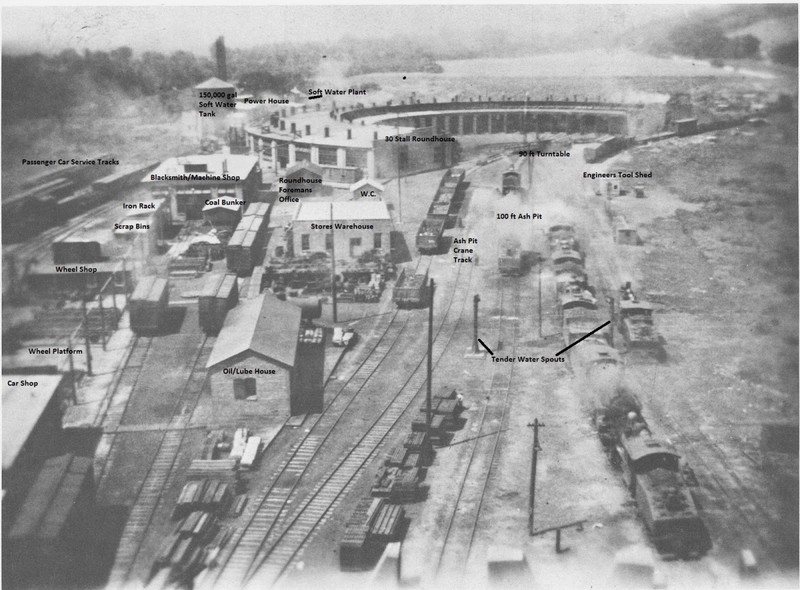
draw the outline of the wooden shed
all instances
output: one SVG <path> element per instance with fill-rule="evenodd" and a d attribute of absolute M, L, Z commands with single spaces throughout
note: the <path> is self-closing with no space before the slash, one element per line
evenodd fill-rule
<path fill-rule="evenodd" d="M 249 413 L 257 415 L 288 415 L 297 407 L 298 340 L 301 318 L 301 312 L 299 308 L 289 303 L 281 301 L 271 294 L 266 293 L 255 298 L 244 300 L 228 314 L 206 366 L 208 371 L 214 405 L 221 415 L 245 403 Z"/>
<path fill-rule="evenodd" d="M 166 321 L 169 297 L 169 283 L 167 279 L 151 276 L 146 276 L 141 278 L 130 298 L 130 321 L 131 329 L 138 334 L 147 333 L 154 333 L 163 328 Z"/>

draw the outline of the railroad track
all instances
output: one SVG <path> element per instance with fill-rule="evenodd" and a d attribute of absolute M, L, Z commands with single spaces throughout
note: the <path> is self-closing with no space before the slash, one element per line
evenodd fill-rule
<path fill-rule="evenodd" d="M 307 430 L 305 436 L 290 447 L 287 457 L 279 464 L 271 482 L 261 490 L 248 507 L 247 523 L 227 549 L 217 573 L 208 579 L 213 581 L 208 585 L 221 588 L 235 587 L 243 582 L 266 539 L 291 502 L 296 498 L 298 485 L 316 456 L 321 446 L 326 442 L 349 408 L 394 347 L 412 315 L 409 311 L 396 310 L 392 314 L 384 314 L 378 326 L 379 338 L 347 381 L 340 387 L 324 410 Z M 431 262 L 429 257 L 425 262 L 419 258 L 414 271 L 418 273 L 421 265 L 428 271 Z M 330 383 L 330 376 L 325 384 L 326 389 Z"/>
<path fill-rule="evenodd" d="M 195 406 L 201 394 L 206 377 L 205 364 L 210 353 L 209 339 L 205 337 L 192 364 L 191 372 L 173 406 L 168 430 L 163 432 L 155 457 L 143 480 L 121 536 L 119 546 L 109 578 L 109 587 L 121 587 L 131 576 L 144 539 L 165 490 L 169 488 L 173 476 L 173 468 L 183 441 L 191 414 L 187 409 Z"/>
<path fill-rule="evenodd" d="M 35 256 L 39 251 L 48 249 L 52 243 L 53 239 L 61 235 L 70 235 L 79 230 L 84 223 L 95 218 L 112 212 L 115 207 L 119 207 L 120 202 L 115 201 L 101 205 L 70 219 L 66 226 L 60 225 L 46 229 L 29 240 L 21 243 L 3 246 L 3 255 L 8 256 L 15 256 L 18 264 Z"/>
<path fill-rule="evenodd" d="M 441 578 L 458 571 L 463 575 L 471 554 L 486 493 L 496 458 L 509 403 L 510 388 L 513 375 L 514 363 L 494 363 L 489 393 L 481 412 L 477 430 L 473 435 L 467 465 L 459 485 L 459 490 L 447 523 L 446 532 L 435 564 L 435 575 Z M 511 297 L 515 317 L 511 337 L 511 355 L 515 355 L 518 335 L 519 291 L 521 277 L 510 279 L 513 285 Z M 500 316 L 498 324 L 498 342 L 504 338 L 503 316 L 504 304 L 504 287 L 506 280 L 500 280 Z M 486 425 L 491 425 L 492 432 L 484 433 Z"/>
<path fill-rule="evenodd" d="M 723 525 L 729 535 L 733 531 L 742 548 L 759 549 L 759 561 L 763 567 L 766 563 L 774 571 L 779 570 L 774 557 L 785 553 L 787 548 L 765 534 L 765 525 L 773 528 L 781 524 L 781 516 L 763 507 L 767 495 L 760 497 L 754 494 L 737 473 L 742 467 L 733 465 L 731 460 L 722 450 L 716 442 L 712 441 L 696 422 L 678 424 L 671 414 L 665 411 L 659 400 L 651 399 L 647 405 L 648 409 L 679 447 L 691 466 L 701 467 L 696 473 L 704 493 L 712 505 L 704 520 L 712 520 L 719 528 Z M 738 517 L 732 525 L 729 518 L 724 523 L 719 523 L 712 513 L 717 510 L 733 510 Z M 688 401 L 680 401 L 684 415 L 700 415 Z M 703 484 L 706 479 L 711 485 Z"/>
<path fill-rule="evenodd" d="M 378 452 L 387 435 L 411 406 L 413 402 L 424 389 L 426 380 L 424 355 L 406 381 L 402 384 L 364 434 L 343 457 L 319 482 L 300 504 L 292 515 L 287 516 L 281 529 L 275 528 L 264 544 L 264 548 L 250 569 L 245 581 L 249 587 L 271 587 L 280 583 L 290 566 L 298 561 L 304 548 L 311 539 L 315 531 L 326 522 L 332 511 L 337 507 L 359 479 Z M 442 319 L 435 331 L 433 352 L 434 364 L 438 363 L 458 327 L 467 302 L 472 272 L 471 266 L 466 286 L 458 290 L 458 282 L 461 277 L 460 269 L 456 279 L 453 296 L 449 297 Z M 445 338 L 440 338 L 442 331 L 450 323 L 450 328 Z"/>

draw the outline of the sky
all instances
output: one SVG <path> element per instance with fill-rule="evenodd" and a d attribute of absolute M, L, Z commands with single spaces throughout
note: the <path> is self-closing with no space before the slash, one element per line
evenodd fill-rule
<path fill-rule="evenodd" d="M 4 6 L 0 14 L 2 21 L 2 46 L 5 53 L 26 53 L 36 51 L 51 54 L 70 48 L 77 50 L 106 50 L 125 45 L 131 47 L 136 54 L 149 50 L 165 52 L 185 50 L 201 55 L 210 55 L 210 46 L 218 36 L 223 35 L 229 48 L 245 48 L 267 43 L 334 41 L 343 37 L 370 38 L 403 35 L 446 38 L 452 36 L 478 35 L 487 28 L 517 27 L 517 31 L 548 37 L 554 35 L 577 38 L 610 34 L 663 17 L 671 16 L 689 11 L 686 6 L 642 4 L 638 5 L 449 5 L 439 6 L 387 4 L 375 6 L 330 4 L 321 6 L 116 6 L 64 6 L 48 7 Z"/>

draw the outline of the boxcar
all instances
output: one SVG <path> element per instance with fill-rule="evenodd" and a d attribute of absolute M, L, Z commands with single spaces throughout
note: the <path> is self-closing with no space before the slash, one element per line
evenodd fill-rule
<path fill-rule="evenodd" d="M 199 297 L 199 324 L 207 334 L 212 335 L 218 334 L 223 324 L 228 311 L 237 305 L 239 298 L 238 285 L 236 275 L 232 274 L 210 277 Z"/>
<path fill-rule="evenodd" d="M 138 334 L 147 333 L 154 333 L 160 330 L 164 325 L 168 308 L 169 292 L 169 283 L 167 279 L 151 276 L 144 276 L 139 282 L 130 299 L 130 321 L 131 329 Z"/>

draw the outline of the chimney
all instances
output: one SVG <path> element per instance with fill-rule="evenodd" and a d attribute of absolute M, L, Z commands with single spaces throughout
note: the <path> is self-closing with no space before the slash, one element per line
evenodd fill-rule
<path fill-rule="evenodd" d="M 352 131 L 351 129 L 347 129 L 347 138 L 348 140 L 352 139 Z"/>
<path fill-rule="evenodd" d="M 327 138 L 330 136 L 330 132 L 329 127 L 324 127 L 324 137 Z"/>
<path fill-rule="evenodd" d="M 224 36 L 219 36 L 214 44 L 214 55 L 217 67 L 217 77 L 223 80 L 227 81 L 228 76 L 227 75 L 226 52 L 224 41 Z"/>

